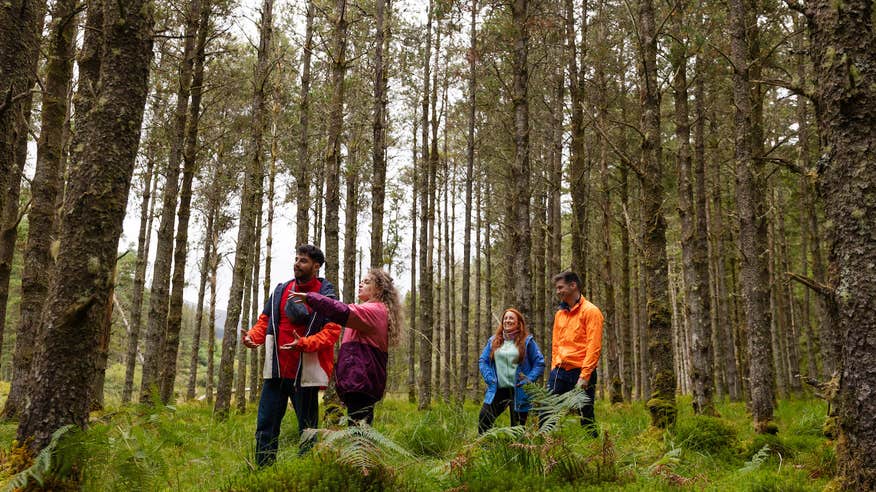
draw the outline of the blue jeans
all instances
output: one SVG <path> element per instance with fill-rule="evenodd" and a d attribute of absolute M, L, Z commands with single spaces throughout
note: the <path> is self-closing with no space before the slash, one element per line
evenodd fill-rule
<path fill-rule="evenodd" d="M 550 371 L 548 383 L 548 389 L 553 394 L 563 394 L 573 390 L 580 376 L 581 369 L 567 370 L 556 367 Z M 598 434 L 595 423 L 594 405 L 591 403 L 580 408 L 581 422 L 582 426 L 589 429 L 592 436 L 597 438 Z M 585 392 L 590 398 L 592 402 L 595 402 L 595 387 L 597 380 L 597 372 L 595 369 L 590 376 L 588 387 Z"/>
<path fill-rule="evenodd" d="M 276 459 L 281 423 L 284 416 L 290 399 L 298 421 L 298 431 L 300 436 L 304 429 L 317 427 L 318 419 L 318 387 L 296 387 L 295 380 L 291 379 L 264 379 L 257 417 L 256 440 L 256 462 L 259 467 L 272 464 Z M 304 453 L 314 445 L 313 440 L 300 444 L 299 453 Z"/>

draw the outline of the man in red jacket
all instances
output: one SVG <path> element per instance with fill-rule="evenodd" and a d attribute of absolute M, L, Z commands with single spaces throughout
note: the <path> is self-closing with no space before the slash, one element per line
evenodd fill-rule
<path fill-rule="evenodd" d="M 289 292 L 317 292 L 328 297 L 336 298 L 335 288 L 326 280 L 318 277 L 318 271 L 325 262 L 324 253 L 312 244 L 297 247 L 294 268 L 294 279 L 277 285 L 255 325 L 243 335 L 242 343 L 249 348 L 265 345 L 264 381 L 258 410 L 256 436 L 256 461 L 259 466 L 269 465 L 276 460 L 280 426 L 290 399 L 298 421 L 299 436 L 306 428 L 316 428 L 318 421 L 318 391 L 327 385 L 333 369 L 334 345 L 340 335 L 340 326 L 327 320 L 304 305 L 291 302 Z M 311 440 L 301 444 L 299 452 L 304 453 L 314 444 Z M 307 351 L 302 351 L 299 342 L 303 339 L 307 340 Z"/>

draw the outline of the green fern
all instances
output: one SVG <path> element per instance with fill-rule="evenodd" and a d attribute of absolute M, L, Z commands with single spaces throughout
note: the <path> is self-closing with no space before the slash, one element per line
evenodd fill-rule
<path fill-rule="evenodd" d="M 594 402 L 583 389 L 574 389 L 566 393 L 557 395 L 550 393 L 548 389 L 540 385 L 530 384 L 524 388 L 533 403 L 532 412 L 539 416 L 540 427 L 537 431 L 540 434 L 547 434 L 553 432 L 565 416 L 572 411 Z"/>
<path fill-rule="evenodd" d="M 746 462 L 744 466 L 740 470 L 740 472 L 747 473 L 755 470 L 758 468 L 769 458 L 771 450 L 769 445 L 764 445 L 758 452 L 754 454 L 750 460 Z"/>
<path fill-rule="evenodd" d="M 327 451 L 332 460 L 341 465 L 350 467 L 357 470 L 364 475 L 385 471 L 389 469 L 388 457 L 393 454 L 412 459 L 413 455 L 401 446 L 366 424 L 359 424 L 336 430 L 328 429 L 305 429 L 301 437 L 301 443 L 318 436 L 322 438 L 318 448 L 323 451 Z"/>
<path fill-rule="evenodd" d="M 56 430 L 52 435 L 50 442 L 39 452 L 31 466 L 15 475 L 7 484 L 3 492 L 10 492 L 18 489 L 22 489 L 35 482 L 37 485 L 42 486 L 51 475 L 53 466 L 53 456 L 62 437 L 69 431 L 76 426 L 69 424 Z"/>

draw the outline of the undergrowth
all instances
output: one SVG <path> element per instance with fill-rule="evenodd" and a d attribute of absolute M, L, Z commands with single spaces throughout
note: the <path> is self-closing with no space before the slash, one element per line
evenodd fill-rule
<path fill-rule="evenodd" d="M 435 404 L 426 412 L 400 399 L 389 398 L 377 405 L 374 427 L 345 427 L 317 431 L 319 444 L 304 457 L 297 454 L 298 435 L 294 413 L 290 411 L 282 426 L 277 464 L 259 470 L 254 465 L 255 408 L 219 421 L 205 403 L 186 403 L 174 407 L 141 405 L 113 408 L 93 416 L 87 432 L 72 429 L 57 438 L 55 447 L 33 472 L 45 482 L 28 479 L 24 490 L 52 489 L 111 491 L 193 490 L 264 491 L 277 490 L 338 491 L 383 490 L 424 492 L 434 490 L 676 490 L 680 489 L 721 491 L 822 490 L 837 472 L 834 446 L 820 432 L 826 410 L 823 402 L 811 400 L 781 401 L 776 412 L 779 435 L 755 435 L 743 403 L 718 403 L 719 417 L 693 416 L 688 398 L 680 398 L 677 426 L 666 430 L 651 428 L 647 411 L 642 403 L 613 405 L 598 400 L 596 412 L 600 435 L 595 440 L 581 428 L 576 415 L 567 415 L 575 395 L 541 404 L 549 425 L 539 425 L 534 411 L 524 426 L 510 428 L 506 411 L 490 432 L 478 437 L 476 427 L 480 402 Z M 22 484 L 21 473 L 40 460 L 13 446 L 15 423 L 0 423 L 0 435 L 6 444 L 0 448 L 0 486 L 7 490 Z"/>

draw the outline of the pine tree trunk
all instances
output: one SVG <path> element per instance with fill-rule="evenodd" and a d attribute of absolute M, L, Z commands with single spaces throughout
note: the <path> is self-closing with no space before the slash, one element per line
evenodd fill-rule
<path fill-rule="evenodd" d="M 374 108 L 372 128 L 372 162 L 373 168 L 371 213 L 372 217 L 371 232 L 371 268 L 379 268 L 384 264 L 383 251 L 383 224 L 386 180 L 386 107 L 388 102 L 386 94 L 387 76 L 384 64 L 384 16 L 387 0 L 376 0 L 376 32 L 374 41 L 375 51 L 374 64 L 375 68 L 374 83 Z"/>
<path fill-rule="evenodd" d="M 651 397 L 647 403 L 651 416 L 651 424 L 659 428 L 666 428 L 675 422 L 676 415 L 674 362 L 671 347 L 672 320 L 668 295 L 668 279 L 666 249 L 666 224 L 662 205 L 665 198 L 660 136 L 660 96 L 657 84 L 657 35 L 652 0 L 640 0 L 638 16 L 642 39 L 640 67 L 640 89 L 642 105 L 642 166 L 643 246 L 644 250 L 643 267 L 646 289 L 648 357 L 650 364 L 650 383 Z"/>
<path fill-rule="evenodd" d="M 219 236 L 219 227 L 216 223 L 218 212 L 218 208 L 213 208 L 210 213 L 213 220 L 214 226 L 210 239 L 211 243 L 210 250 L 211 251 L 209 268 L 210 272 L 209 278 L 210 296 L 208 326 L 207 361 L 207 370 L 205 388 L 205 394 L 208 405 L 212 405 L 214 401 L 214 377 L 215 371 L 214 364 L 216 325 L 216 301 L 217 273 L 220 256 L 218 252 Z"/>
<path fill-rule="evenodd" d="M 418 289 L 420 294 L 419 311 L 421 336 L 420 341 L 419 367 L 420 371 L 418 409 L 423 410 L 430 408 L 432 393 L 432 375 L 431 364 L 433 335 L 432 302 L 432 274 L 429 238 L 430 234 L 429 220 L 431 177 L 431 161 L 429 153 L 428 134 L 430 123 L 429 113 L 431 44 L 432 17 L 433 2 L 430 0 L 425 36 L 426 40 L 424 59 L 421 141 L 422 162 L 425 168 L 421 174 L 419 197 L 421 218 L 420 228 L 419 285 Z"/>
<path fill-rule="evenodd" d="M 21 286 L 20 322 L 16 334 L 16 345 L 12 363 L 14 372 L 11 391 L 4 410 L 4 418 L 13 418 L 23 409 L 33 355 L 36 333 L 54 265 L 50 250 L 56 224 L 56 208 L 61 192 L 64 163 L 64 133 L 65 119 L 68 113 L 67 95 L 71 80 L 77 28 L 76 1 L 62 0 L 53 5 L 42 105 L 41 133 L 37 145 L 36 171 L 30 185 L 31 207 L 28 213 L 28 235 L 24 253 Z M 17 206 L 14 217 L 3 215 L 3 228 L 17 223 Z M 0 339 L 1 343 L 6 301 L 4 297 L 0 302 L 4 311 L 0 316 Z M 4 229 L 2 242 L 7 243 L 7 235 L 12 236 L 11 245 L 15 243 L 13 231 Z M 19 198 L 15 193 L 8 194 L 16 206 Z M 6 262 L 7 255 L 4 251 L 1 261 Z"/>
<path fill-rule="evenodd" d="M 583 116 L 583 106 L 585 71 L 583 61 L 586 57 L 587 45 L 587 0 L 583 0 L 581 5 L 582 41 L 579 54 L 575 24 L 575 11 L 573 0 L 565 0 L 566 34 L 566 47 L 568 54 L 569 91 L 571 102 L 571 140 L 569 172 L 569 179 L 572 202 L 572 258 L 571 269 L 579 273 L 585 279 L 587 233 L 586 222 L 587 187 L 585 182 L 588 178 L 585 151 L 585 128 Z M 582 61 L 579 68 L 579 56 Z"/>
<path fill-rule="evenodd" d="M 16 164 L 19 160 L 22 138 L 26 139 L 25 128 L 20 117 L 29 114 L 29 102 L 32 98 L 30 92 L 36 81 L 36 63 L 38 59 L 46 1 L 42 0 L 12 0 L 5 3 L 0 10 L 0 191 L 0 211 L 5 211 L 11 202 L 6 191 L 16 187 L 14 181 L 19 179 L 20 171 L 16 172 Z M 5 320 L 6 300 L 4 296 L 0 309 L 3 315 L 0 320 Z M 0 267 L 6 269 L 5 262 L 11 261 L 11 255 Z"/>
<path fill-rule="evenodd" d="M 264 0 L 262 11 L 259 48 L 253 99 L 251 149 L 252 155 L 244 174 L 242 191 L 240 199 L 240 221 L 238 229 L 237 244 L 223 334 L 222 352 L 214 411 L 220 419 L 226 418 L 230 409 L 233 378 L 234 356 L 238 340 L 237 328 L 241 313 L 241 301 L 246 277 L 250 274 L 249 263 L 253 241 L 255 208 L 263 172 L 263 141 L 265 104 L 264 97 L 264 90 L 268 81 L 271 41 L 273 30 L 273 0 Z"/>
<path fill-rule="evenodd" d="M 512 0 L 513 62 L 512 103 L 514 111 L 514 143 L 515 155 L 511 166 L 509 186 L 514 192 L 510 199 L 513 203 L 513 215 L 508 217 L 510 228 L 506 233 L 508 242 L 516 246 L 509 260 L 515 275 L 513 286 L 513 302 L 528 320 L 531 316 L 532 310 L 531 306 L 532 296 L 530 256 L 531 251 L 530 206 L 531 185 L 530 180 L 531 169 L 530 158 L 530 133 L 528 90 L 529 66 L 528 67 L 529 35 L 527 23 L 529 19 L 529 0 Z"/>
<path fill-rule="evenodd" d="M 876 103 L 876 43 L 872 2 L 859 0 L 839 4 L 816 0 L 807 0 L 806 10 L 810 31 L 810 52 L 815 70 L 816 90 L 815 99 L 823 159 L 819 163 L 819 195 L 823 198 L 827 222 L 832 226 L 829 230 L 831 284 L 836 290 L 834 298 L 838 325 L 827 326 L 841 348 L 842 362 L 839 389 L 839 435 L 837 450 L 840 487 L 849 490 L 876 490 L 876 462 L 866 457 L 876 455 L 876 407 L 871 390 L 876 384 L 873 368 L 876 363 L 876 318 L 876 280 L 871 272 L 876 256 L 873 218 L 876 213 L 876 163 L 873 158 L 876 144 L 873 122 Z M 822 345 L 829 345 L 831 338 L 822 337 Z"/>
<path fill-rule="evenodd" d="M 183 293 L 185 285 L 185 270 L 187 259 L 188 229 L 191 212 L 192 190 L 193 181 L 197 166 L 198 135 L 204 77 L 204 65 L 210 5 L 208 0 L 192 0 L 187 21 L 193 33 L 197 32 L 191 88 L 191 100 L 184 142 L 182 186 L 180 190 L 177 229 L 175 241 L 171 291 L 159 380 L 161 401 L 166 404 L 173 403 L 179 345 L 179 336 L 182 324 Z"/>
<path fill-rule="evenodd" d="M 416 343 L 420 333 L 417 328 L 418 313 L 417 308 L 417 244 L 418 240 L 417 231 L 417 222 L 418 218 L 417 201 L 419 194 L 420 182 L 417 157 L 418 152 L 417 141 L 418 126 L 419 122 L 416 108 L 414 108 L 412 122 L 412 139 L 411 156 L 412 160 L 411 169 L 412 192 L 411 209 L 411 284 L 409 297 L 410 301 L 408 340 L 408 401 L 412 404 L 417 402 L 415 365 L 417 360 L 416 355 Z"/>
<path fill-rule="evenodd" d="M 138 246 L 132 297 L 130 329 L 128 335 L 125 362 L 126 367 L 124 385 L 122 397 L 122 403 L 129 403 L 132 399 L 135 368 L 138 354 L 138 347 L 142 316 L 142 308 L 144 293 L 146 268 L 148 263 L 149 246 L 151 242 L 153 220 L 158 177 L 154 172 L 154 156 L 150 155 L 153 150 L 147 146 L 147 167 L 144 177 L 144 190 L 140 210 L 140 226 L 138 236 Z"/>
<path fill-rule="evenodd" d="M 182 59 L 179 69 L 178 84 L 165 189 L 163 194 L 161 218 L 157 239 L 157 245 L 150 296 L 150 305 L 144 340 L 144 359 L 140 391 L 140 403 L 148 403 L 156 396 L 161 396 L 162 379 L 160 374 L 164 362 L 165 340 L 169 311 L 169 287 L 171 280 L 171 267 L 174 260 L 174 233 L 179 187 L 179 177 L 185 137 L 187 116 L 195 58 L 195 47 L 200 5 L 200 0 L 190 0 L 186 17 Z"/>
<path fill-rule="evenodd" d="M 52 281 L 40 330 L 46 340 L 38 349 L 35 359 L 35 375 L 30 404 L 25 409 L 17 431 L 20 443 L 33 436 L 30 448 L 37 451 L 47 444 L 55 430 L 67 423 L 87 427 L 90 387 L 94 380 L 95 360 L 91 353 L 97 348 L 111 300 L 112 274 L 140 137 L 140 129 L 147 92 L 148 74 L 152 53 L 152 25 L 150 1 L 132 0 L 122 10 L 118 4 L 107 3 L 104 9 L 104 34 L 97 103 L 84 117 L 81 126 L 83 148 L 79 167 L 72 169 L 64 207 L 64 218 L 60 231 L 57 269 L 66 273 Z"/>
<path fill-rule="evenodd" d="M 253 250 L 254 257 L 253 262 L 251 284 L 251 298 L 250 307 L 251 313 L 249 326 L 255 324 L 261 311 L 261 305 L 259 301 L 259 294 L 260 286 L 259 282 L 260 270 L 260 248 L 262 224 L 263 216 L 261 207 L 259 207 L 256 230 L 254 240 Z M 249 403 L 253 404 L 257 403 L 260 393 L 258 390 L 258 384 L 261 379 L 259 370 L 264 364 L 260 365 L 260 355 L 263 351 L 265 347 L 261 346 L 251 350 L 250 356 L 249 378 L 248 382 L 249 390 L 248 399 Z M 259 193 L 259 204 L 262 200 L 262 193 Z M 242 309 L 247 309 L 246 304 Z"/>
<path fill-rule="evenodd" d="M 326 184 L 325 199 L 325 254 L 327 261 L 325 268 L 325 278 L 337 286 L 339 281 L 339 219 L 340 197 L 341 142 L 343 127 L 344 83 L 346 64 L 347 32 L 348 21 L 346 17 L 347 0 L 336 0 L 332 21 L 333 27 L 331 61 L 331 99 L 329 112 L 328 137 L 325 173 Z"/>
<path fill-rule="evenodd" d="M 701 173 L 697 173 L 697 194 L 695 200 L 693 177 L 688 93 L 686 41 L 684 31 L 686 1 L 680 0 L 675 3 L 676 14 L 672 16 L 673 29 L 677 38 L 672 44 L 670 56 L 673 68 L 673 78 L 678 180 L 678 206 L 681 224 L 682 267 L 685 287 L 685 314 L 690 326 L 690 351 L 693 406 L 695 413 L 711 415 L 716 413 L 713 401 L 713 361 L 711 345 L 709 284 L 705 243 L 706 236 L 705 221 L 700 208 L 704 203 L 705 195 L 700 187 Z M 698 155 L 697 170 L 701 171 L 703 158 Z M 701 137 L 701 120 L 696 120 L 700 130 L 697 135 Z"/>
<path fill-rule="evenodd" d="M 741 253 L 741 276 L 745 309 L 746 324 L 748 328 L 749 382 L 751 390 L 751 408 L 756 432 L 768 432 L 771 428 L 774 397 L 774 370 L 772 366 L 771 321 L 769 306 L 769 274 L 767 266 L 767 227 L 764 201 L 766 186 L 763 163 L 759 161 L 762 136 L 758 139 L 757 103 L 754 99 L 750 79 L 752 67 L 758 63 L 751 58 L 756 46 L 757 28 L 751 8 L 744 0 L 730 0 L 731 52 L 734 66 L 733 83 L 734 103 L 736 107 L 735 126 L 735 144 L 737 207 L 739 219 L 739 249 Z"/>
<path fill-rule="evenodd" d="M 236 375 L 234 379 L 234 388 L 236 408 L 239 413 L 243 414 L 246 410 L 246 401 L 247 365 L 249 348 L 239 342 L 237 349 L 237 354 Z M 247 261 L 247 270 L 245 274 L 242 297 L 241 318 L 240 322 L 241 330 L 247 330 L 252 324 L 250 321 L 250 310 L 252 287 L 252 277 L 254 261 L 253 256 L 250 257 Z M 254 251 L 250 254 L 254 255 Z"/>
<path fill-rule="evenodd" d="M 460 342 L 461 366 L 458 399 L 464 401 L 469 378 L 476 382 L 476 375 L 469 364 L 470 312 L 471 245 L 472 209 L 472 199 L 474 175 L 477 73 L 477 17 L 478 9 L 477 0 L 472 0 L 470 26 L 468 96 L 468 125 L 466 153 L 465 196 L 462 281 L 462 286 L 460 306 L 461 312 L 459 331 L 461 338 Z M 480 273 L 478 268 L 476 283 L 480 278 Z M 475 320 L 479 316 L 476 309 Z M 477 328 L 473 332 L 478 335 Z M 479 297 L 479 288 L 476 296 Z"/>
<path fill-rule="evenodd" d="M 349 163 L 345 178 L 346 184 L 344 245 L 343 256 L 343 300 L 347 303 L 356 303 L 356 231 L 358 227 L 358 220 L 359 204 L 358 193 L 359 181 L 357 164 Z"/>
<path fill-rule="evenodd" d="M 204 313 L 204 300 L 206 291 L 209 269 L 209 260 L 212 254 L 211 247 L 214 224 L 214 218 L 212 214 L 208 214 L 204 237 L 204 255 L 201 263 L 197 305 L 196 309 L 195 322 L 189 368 L 189 377 L 186 394 L 186 399 L 190 400 L 194 399 L 196 395 L 197 379 L 197 373 L 199 365 L 199 358 L 201 335 Z M 208 329 L 213 329 L 212 324 L 208 324 Z"/>
<path fill-rule="evenodd" d="M 299 121 L 298 162 L 296 181 L 297 190 L 296 239 L 297 245 L 303 245 L 308 243 L 308 230 L 310 199 L 310 158 L 308 148 L 310 105 L 311 59 L 313 43 L 314 0 L 308 0 L 307 5 L 305 31 L 305 40 L 302 57 L 302 70 L 300 94 Z M 319 236 L 317 235 L 313 242 L 319 244 Z"/>

